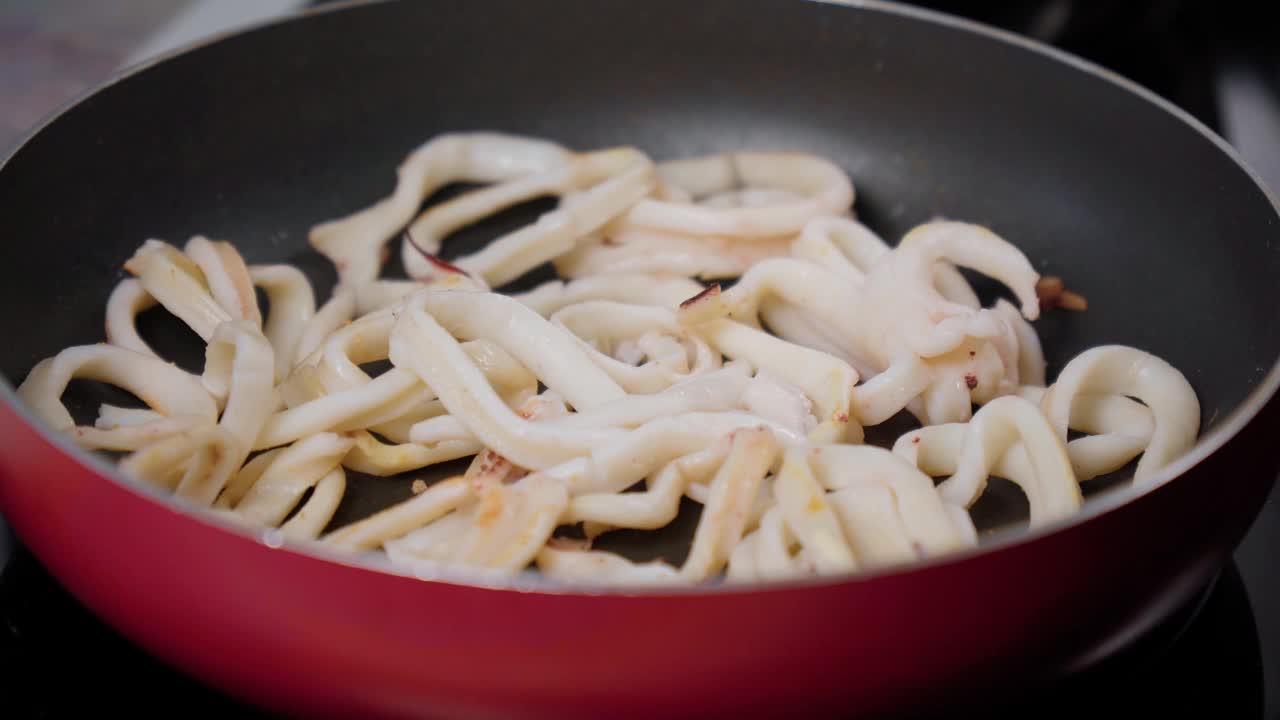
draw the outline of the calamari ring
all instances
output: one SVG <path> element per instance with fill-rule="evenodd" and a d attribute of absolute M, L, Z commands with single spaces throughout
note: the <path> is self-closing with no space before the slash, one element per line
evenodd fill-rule
<path fill-rule="evenodd" d="M 203 339 L 207 341 L 219 324 L 232 320 L 232 316 L 210 293 L 203 271 L 187 256 L 169 244 L 152 239 L 143 243 L 124 267 L 136 277 L 141 287 L 159 303 L 185 323 Z"/>
<path fill-rule="evenodd" d="M 217 418 L 217 404 L 198 378 L 155 357 L 107 344 L 97 344 L 69 348 L 37 364 L 17 390 L 17 394 L 39 418 L 56 430 L 77 436 L 83 433 L 94 437 L 97 447 L 111 447 L 110 436 L 131 434 L 134 430 L 124 426 L 111 431 L 94 428 L 77 428 L 70 413 L 60 399 L 72 379 L 94 380 L 120 387 L 138 397 L 149 407 L 169 418 L 193 417 L 213 424 Z"/>
<path fill-rule="evenodd" d="M 554 192 L 565 195 L 559 208 L 543 215 L 532 224 L 493 240 L 476 253 L 456 259 L 452 265 L 491 286 L 498 286 L 514 280 L 527 272 L 572 250 L 579 240 L 593 233 L 626 210 L 652 188 L 653 166 L 646 156 L 633 148 L 618 148 L 575 155 L 564 166 L 550 170 L 545 176 L 516 182 L 530 186 L 506 199 L 517 201 L 527 198 L 527 189 L 541 190 L 533 196 Z M 412 277 L 420 279 L 439 275 L 439 268 L 415 248 L 416 236 L 407 236 L 403 253 L 406 270 Z M 470 198 L 465 195 L 445 205 L 467 202 Z"/>
<path fill-rule="evenodd" d="M 314 248 L 333 262 L 338 271 L 341 284 L 350 288 L 360 287 L 376 279 L 381 265 L 383 246 L 412 220 L 422 202 L 438 189 L 455 182 L 498 182 L 546 171 L 565 164 L 572 155 L 569 151 L 551 142 L 495 133 L 468 133 L 438 135 L 412 152 L 397 169 L 397 185 L 392 195 L 370 207 L 343 218 L 318 225 L 311 230 L 309 240 Z"/>
<path fill-rule="evenodd" d="M 1004 477 L 1018 484 L 1028 497 L 1031 526 L 1038 526 L 1072 514 L 1080 508 L 1083 500 L 1065 445 L 1036 406 L 1018 396 L 1006 396 L 989 403 L 977 412 L 969 423 L 929 426 L 904 435 L 895 443 L 894 452 L 906 458 L 931 475 L 951 474 L 939 487 L 939 492 L 950 502 L 966 507 L 971 506 L 981 494 L 990 475 Z"/>
<path fill-rule="evenodd" d="M 265 291 L 269 304 L 269 313 L 265 321 L 264 334 L 270 342 L 275 356 L 275 378 L 277 382 L 283 380 L 293 368 L 300 341 L 306 328 L 316 313 L 315 295 L 310 283 L 304 274 L 294 266 L 282 264 L 251 266 L 248 273 L 254 284 Z"/>
<path fill-rule="evenodd" d="M 1135 471 L 1134 482 L 1140 484 L 1150 481 L 1158 471 L 1191 448 L 1199 432 L 1200 408 L 1195 392 L 1181 372 L 1158 357 L 1131 347 L 1110 345 L 1093 348 L 1082 353 L 1065 366 L 1045 398 L 1045 412 L 1058 435 L 1065 439 L 1076 399 L 1082 395 L 1101 393 L 1134 397 L 1146 404 L 1154 418 L 1154 430 Z"/>
<path fill-rule="evenodd" d="M 649 198 L 639 201 L 625 216 L 625 224 L 678 234 L 744 237 L 773 237 L 797 233 L 814 216 L 846 212 L 854 201 L 854 188 L 847 175 L 838 167 L 824 158 L 808 154 L 784 152 L 738 152 L 665 162 L 658 165 L 658 175 L 665 185 L 679 187 L 693 200 L 744 188 L 762 188 L 781 189 L 802 196 L 802 200 L 759 206 L 724 208 Z"/>

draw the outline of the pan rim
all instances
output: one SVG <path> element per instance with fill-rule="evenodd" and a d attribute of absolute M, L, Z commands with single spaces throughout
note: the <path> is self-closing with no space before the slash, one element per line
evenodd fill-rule
<path fill-rule="evenodd" d="M 0 374 L 0 400 L 45 441 L 92 473 L 171 512 L 261 547 L 359 570 L 431 584 L 551 595 L 655 598 L 700 595 L 737 595 L 815 589 L 872 582 L 887 577 L 903 577 L 949 565 L 957 565 L 1033 543 L 1084 524 L 1136 501 L 1183 476 L 1239 434 L 1280 390 L 1280 357 L 1276 357 L 1263 379 L 1210 431 L 1199 438 L 1191 450 L 1160 471 L 1150 483 L 1121 487 L 1094 499 L 1072 515 L 1036 528 L 1006 528 L 991 534 L 979 545 L 943 555 L 838 575 L 744 583 L 718 583 L 684 586 L 602 585 L 554 581 L 527 570 L 514 577 L 494 578 L 477 569 L 456 567 L 418 573 L 373 555 L 357 555 L 338 551 L 314 541 L 303 542 L 281 541 L 278 530 L 258 528 L 235 522 L 128 477 L 105 459 L 79 447 L 67 436 L 48 427 L 21 402 L 10 379 Z M 1117 87 L 1175 117 L 1216 147 L 1248 177 L 1271 205 L 1272 212 L 1280 218 L 1280 201 L 1258 174 L 1228 142 L 1183 109 L 1146 88 L 1091 61 L 1033 39 L 982 23 L 935 10 L 883 0 L 796 0 L 894 16 L 967 33 L 1028 51 Z M 48 113 L 0 154 L 0 173 L 35 138 L 66 113 L 106 89 L 172 59 L 234 37 L 317 16 L 396 0 L 341 0 L 211 35 L 118 70 Z"/>

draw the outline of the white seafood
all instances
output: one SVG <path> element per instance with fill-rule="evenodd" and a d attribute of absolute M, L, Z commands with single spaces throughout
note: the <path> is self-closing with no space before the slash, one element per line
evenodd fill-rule
<path fill-rule="evenodd" d="M 370 207 L 343 218 L 318 225 L 311 231 L 310 242 L 314 248 L 335 263 L 342 284 L 355 288 L 373 281 L 378 276 L 385 244 L 409 224 L 426 198 L 445 185 L 458 182 L 493 183 L 527 176 L 559 167 L 567 163 L 572 153 L 558 145 L 545 141 L 495 133 L 446 134 L 434 138 L 414 151 L 398 168 L 396 189 L 392 195 Z M 424 243 L 433 235 L 424 232 Z"/>
<path fill-rule="evenodd" d="M 241 256 L 231 243 L 224 241 L 214 241 L 202 236 L 194 236 L 184 247 L 184 253 L 199 269 L 212 297 L 233 319 L 246 321 L 260 330 L 262 325 L 262 317 L 258 306 L 251 275 Z"/>
<path fill-rule="evenodd" d="M 281 524 L 302 498 L 306 490 L 315 486 L 335 469 L 354 441 L 331 433 L 318 433 L 294 444 L 276 454 L 247 491 L 232 507 L 235 513 L 254 523 L 270 526 Z M 316 502 L 318 498 L 314 494 L 308 502 Z M 321 497 L 320 502 L 330 504 Z"/>
<path fill-rule="evenodd" d="M 249 274 L 254 284 L 264 290 L 268 300 L 270 310 L 265 322 L 264 332 L 272 347 L 275 358 L 275 382 L 283 380 L 293 368 L 303 333 L 316 314 L 316 307 L 314 291 L 305 275 L 295 267 L 283 264 L 254 266 L 249 268 Z"/>
<path fill-rule="evenodd" d="M 598 584 L 635 586 L 648 585 L 666 585 L 682 583 L 682 577 L 677 569 L 662 561 L 653 561 L 645 563 L 634 563 L 621 556 L 603 551 L 558 549 L 549 545 L 540 550 L 536 558 L 537 567 L 547 577 L 566 582 L 583 585 Z"/>
<path fill-rule="evenodd" d="M 68 348 L 54 357 L 43 360 L 32 369 L 16 393 L 40 419 L 56 430 L 69 433 L 86 447 L 122 450 L 137 449 L 140 439 L 150 439 L 144 431 L 151 423 L 103 428 L 77 425 L 60 398 L 73 379 L 94 380 L 118 387 L 131 393 L 162 416 L 153 422 L 163 422 L 170 419 L 189 418 L 211 424 L 217 419 L 217 403 L 198 378 L 155 357 L 106 344 Z"/>
<path fill-rule="evenodd" d="M 528 566 L 550 538 L 568 501 L 568 495 L 563 485 L 542 475 L 531 474 L 510 485 L 501 486 L 477 501 L 401 538 L 384 543 L 388 555 L 394 562 L 411 567 L 421 562 L 449 565 L 460 564 L 510 573 Z"/>
<path fill-rule="evenodd" d="M 813 433 L 815 440 L 861 440 L 861 428 L 851 414 L 852 391 L 859 377 L 850 366 L 836 358 L 812 349 L 786 342 L 760 330 L 725 319 L 715 319 L 697 329 L 719 352 L 732 359 L 744 361 L 760 372 L 779 379 L 799 391 L 796 400 L 804 405 L 803 415 L 812 415 L 813 427 L 804 427 L 805 434 Z"/>
<path fill-rule="evenodd" d="M 756 238 L 782 236 L 799 232 L 812 218 L 846 212 L 854 200 L 854 190 L 849 178 L 839 167 L 821 157 L 800 153 L 772 152 L 738 152 L 661 163 L 658 169 L 659 177 L 668 190 L 677 189 L 688 199 L 684 202 L 649 198 L 640 201 L 626 213 L 626 225 L 680 234 Z M 730 192 L 764 188 L 788 191 L 781 202 L 751 203 L 723 208 L 724 203 L 699 204 L 694 201 Z"/>
<path fill-rule="evenodd" d="M 564 307 L 589 301 L 610 301 L 629 304 L 673 307 L 704 289 L 699 283 L 682 275 L 642 274 L 620 274 L 603 277 L 592 276 L 570 281 L 550 281 L 524 293 L 517 294 L 513 297 L 547 318 Z"/>
<path fill-rule="evenodd" d="M 965 509 L 944 501 L 934 489 L 932 481 L 916 468 L 881 448 L 842 444 L 787 449 L 773 484 L 774 503 L 763 514 L 758 525 L 734 551 L 729 564 L 728 577 L 736 582 L 850 571 L 857 567 L 873 567 L 905 563 L 922 557 L 937 556 L 977 544 L 976 534 Z"/>
<path fill-rule="evenodd" d="M 320 542 L 338 551 L 371 554 L 421 578 L 453 573 L 500 582 L 533 567 L 546 578 L 577 585 L 666 586 L 714 581 L 757 582 L 894 567 L 963 550 L 980 542 L 969 511 L 993 476 L 1015 482 L 1027 496 L 1031 527 L 1067 519 L 1085 503 L 1080 483 L 1136 464 L 1135 483 L 1152 483 L 1196 442 L 1201 412 L 1194 390 L 1179 371 L 1151 353 L 1115 344 L 1085 351 L 1050 379 L 1037 330 L 1039 274 L 1016 246 L 981 226 L 944 219 L 915 226 L 893 248 L 855 218 L 851 179 L 827 158 L 795 152 L 740 152 L 655 163 L 640 150 L 624 146 L 576 151 L 546 140 L 485 132 L 441 134 L 414 150 L 400 165 L 393 193 L 362 211 L 313 227 L 309 243 L 335 265 L 339 284 L 322 298 L 302 270 L 289 264 L 248 265 L 232 243 L 194 235 L 180 248 L 152 238 L 140 244 L 106 303 L 106 344 L 74 346 L 35 364 L 17 394 L 41 421 L 86 448 L 120 453 L 121 471 L 182 501 L 289 542 Z M 690 502 L 703 505 L 685 561 L 639 561 L 592 546 L 613 531 L 646 532 L 669 526 Z M 191 373 L 160 358 L 139 329 L 138 316 L 157 305 L 189 326 L 204 346 L 204 368 Z M 466 227 L 540 197 L 555 199 L 555 208 L 466 255 L 448 252 L 448 238 Z M 365 483 L 401 484 L 418 474 L 401 501 L 342 527 L 332 527 L 350 489 Z M 862 444 L 869 430 L 905 410 L 924 425 L 899 436 L 891 451 Z M 104 383 L 138 399 L 95 400 L 96 417 L 79 425 L 80 381 Z M 961 268 L 998 280 L 1014 297 L 983 305 Z M 492 291 L 549 264 L 561 277 L 511 295 Z M 383 275 L 389 242 L 398 238 L 407 278 Z M 437 202 L 431 196 L 455 182 L 479 185 Z M 465 473 L 441 464 L 471 457 Z"/>
<path fill-rule="evenodd" d="M 215 330 L 206 348 L 206 361 L 202 381 L 213 397 L 224 399 L 219 425 L 234 441 L 222 450 L 230 459 L 235 469 L 243 464 L 254 444 L 255 440 L 276 405 L 272 391 L 275 366 L 270 342 L 247 319 L 225 323 Z M 208 489 L 197 499 L 206 504 L 212 503 L 223 487 L 219 485 Z"/>
<path fill-rule="evenodd" d="M 156 301 L 135 278 L 125 278 L 114 288 L 107 301 L 105 326 L 107 341 L 111 344 L 145 354 L 158 357 L 152 348 L 141 337 L 136 326 L 137 316 L 147 309 L 156 305 Z"/>
<path fill-rule="evenodd" d="M 230 480 L 243 460 L 242 446 L 230 431 L 223 427 L 202 424 L 193 428 L 161 438 L 145 444 L 121 460 L 120 468 L 130 475 L 199 504 L 208 505 Z"/>
<path fill-rule="evenodd" d="M 564 167 L 549 173 L 546 190 L 554 190 L 565 196 L 558 208 L 545 214 L 529 225 L 494 240 L 477 252 L 454 260 L 454 266 L 491 286 L 499 286 L 516 279 L 529 271 L 574 249 L 578 241 L 595 232 L 630 207 L 652 189 L 653 165 L 643 154 L 629 147 L 573 156 Z M 429 277 L 440 274 L 440 262 L 432 262 L 422 253 L 411 230 L 406 237 L 405 266 L 413 277 Z"/>
<path fill-rule="evenodd" d="M 894 452 L 913 462 L 930 475 L 950 475 L 939 487 L 940 494 L 950 502 L 966 507 L 971 506 L 985 489 L 988 476 L 995 475 L 1013 481 L 1023 489 L 1029 502 L 1031 525 L 1036 526 L 1066 517 L 1080 508 L 1083 499 L 1064 443 L 1035 404 L 1016 396 L 1006 396 L 987 404 L 966 424 L 951 424 L 926 427 L 903 436 L 895 443 Z"/>
<path fill-rule="evenodd" d="M 586 239 L 569 252 L 556 259 L 555 266 L 558 273 L 568 278 L 583 279 L 601 276 L 645 274 L 679 275 L 709 280 L 736 277 L 761 260 L 785 256 L 792 244 L 789 236 L 763 239 L 690 236 L 658 232 L 643 228 L 629 228 Z"/>
<path fill-rule="evenodd" d="M 1017 390 L 1022 366 L 1034 375 L 1038 347 L 1019 350 L 1019 337 L 1026 332 L 1005 310 L 974 308 L 971 294 L 950 265 L 972 268 L 1004 282 L 1018 295 L 1024 317 L 1035 319 L 1040 311 L 1034 285 L 1039 276 L 1016 248 L 982 227 L 953 222 L 934 222 L 914 228 L 893 251 L 878 251 L 872 238 L 857 232 L 832 233 L 829 226 L 797 241 L 800 256 L 762 261 L 753 266 L 732 289 L 700 299 L 685 311 L 685 321 L 695 325 L 721 315 L 759 328 L 766 302 L 782 302 L 802 312 L 769 318 L 770 326 L 782 339 L 806 344 L 848 360 L 868 381 L 887 370 L 911 382 L 897 384 L 899 407 L 876 407 L 872 415 L 858 419 L 870 425 L 907 406 L 926 424 L 966 420 L 973 402 L 982 403 Z M 833 238 L 845 237 L 842 251 Z M 960 300 L 948 300 L 941 287 Z"/>
<path fill-rule="evenodd" d="M 137 277 L 140 286 L 171 313 L 179 318 L 204 340 L 208 340 L 217 326 L 233 319 L 233 315 L 214 298 L 210 291 L 204 272 L 189 258 L 171 245 L 158 240 L 147 240 L 125 265 L 125 269 Z"/>
<path fill-rule="evenodd" d="M 569 331 L 593 362 L 629 393 L 654 393 L 692 376 L 708 372 L 721 366 L 721 358 L 702 337 L 690 332 L 680 324 L 673 310 L 669 308 L 618 303 L 604 300 L 590 300 L 564 307 L 550 316 L 551 322 Z"/>

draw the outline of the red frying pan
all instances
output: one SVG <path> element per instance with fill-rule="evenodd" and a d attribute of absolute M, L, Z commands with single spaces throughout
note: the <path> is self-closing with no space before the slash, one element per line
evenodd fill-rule
<path fill-rule="evenodd" d="M 231 693 L 290 713 L 338 717 L 480 717 L 765 715 L 843 711 L 892 714 L 952 708 L 996 688 L 1029 687 L 1090 666 L 1155 624 L 1204 585 L 1243 536 L 1280 468 L 1273 441 L 1280 352 L 1280 218 L 1274 201 L 1222 140 L 1168 103 L 1087 63 L 1006 34 L 924 11 L 874 3 L 708 0 L 698 3 L 485 0 L 466 4 L 387 2 L 340 6 L 222 38 L 120 76 L 40 127 L 0 168 L 0 206 L 6 210 L 1 306 L 0 509 L 50 572 L 96 613 L 157 656 Z M 1203 405 L 1201 442 L 1147 487 L 1117 483 L 1092 493 L 1083 513 L 1043 528 L 993 530 L 976 550 L 890 571 L 793 583 L 642 592 L 588 592 L 531 578 L 497 586 L 472 583 L 463 575 L 425 580 L 312 547 L 279 544 L 159 496 L 41 425 L 12 393 L 33 363 L 65 346 L 100 340 L 104 298 L 119 277 L 119 265 L 145 237 L 232 237 L 252 262 L 293 261 L 325 286 L 333 271 L 305 245 L 307 228 L 384 196 L 402 154 L 436 132 L 491 127 L 589 148 L 628 142 L 662 157 L 753 147 L 800 147 L 835 159 L 858 183 L 860 218 L 888 238 L 937 215 L 988 223 L 1090 299 L 1089 312 L 1048 314 L 1038 323 L 1053 373 L 1080 350 L 1107 341 L 1141 346 L 1186 372 Z M 355 483 L 339 517 L 356 517 L 407 494 L 406 484 Z M 184 362 L 197 356 L 175 339 L 165 355 Z M 474 247 L 493 234 L 480 229 L 449 248 Z"/>

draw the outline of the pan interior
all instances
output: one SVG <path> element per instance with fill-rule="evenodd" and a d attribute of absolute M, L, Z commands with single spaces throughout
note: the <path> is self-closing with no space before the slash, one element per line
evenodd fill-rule
<path fill-rule="evenodd" d="M 242 34 L 174 58 L 121 80 L 67 111 L 20 149 L 0 172 L 0 203 L 6 219 L 0 262 L 9 275 L 0 288 L 0 371 L 16 385 L 35 362 L 67 346 L 101 341 L 105 300 L 133 249 L 148 237 L 180 242 L 197 233 L 234 241 L 252 263 L 291 262 L 308 272 L 322 300 L 335 280 L 331 267 L 305 243 L 310 226 L 366 206 L 391 192 L 396 165 L 414 146 L 443 131 L 485 129 L 544 136 L 580 150 L 631 143 L 658 159 L 746 148 L 795 149 L 827 155 L 853 176 L 859 218 L 892 242 L 914 224 L 942 216 L 986 224 L 1023 249 L 1041 273 L 1061 276 L 1090 301 L 1087 313 L 1050 313 L 1037 323 L 1053 376 L 1066 360 L 1094 344 L 1123 343 L 1156 353 L 1184 372 L 1201 398 L 1203 432 L 1231 412 L 1262 379 L 1280 354 L 1280 253 L 1275 212 L 1262 190 L 1217 145 L 1186 122 L 1123 87 L 1024 46 L 882 9 L 785 0 L 621 3 L 488 1 L 472 3 L 381 3 L 318 14 Z M 143 331 L 168 358 L 188 368 L 200 368 L 203 347 L 178 321 L 153 312 L 144 318 Z M 336 522 L 349 520 L 410 495 L 408 477 L 354 479 Z M 535 217 L 540 207 L 527 206 L 450 238 L 445 257 L 475 249 L 503 230 Z M 1019 494 L 1000 484 L 975 512 L 982 526 L 1000 526 L 1026 514 Z M 664 537 L 646 539 L 637 554 L 678 560 L 693 522 L 687 512 Z M 77 387 L 68 397 L 80 412 L 110 397 L 101 388 Z M 609 543 L 636 546 L 635 538 L 619 533 Z M 985 284 L 978 288 L 988 301 L 998 290 Z"/>

